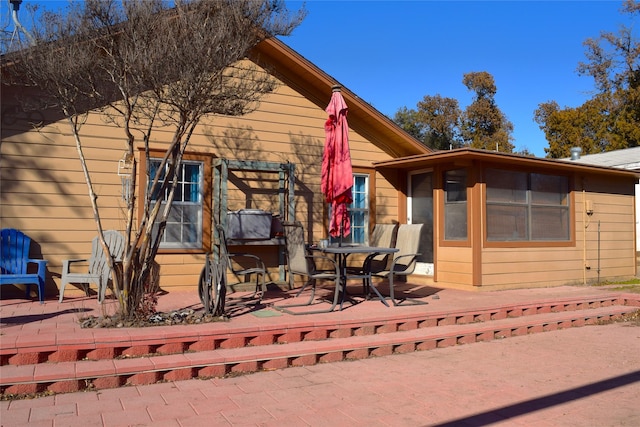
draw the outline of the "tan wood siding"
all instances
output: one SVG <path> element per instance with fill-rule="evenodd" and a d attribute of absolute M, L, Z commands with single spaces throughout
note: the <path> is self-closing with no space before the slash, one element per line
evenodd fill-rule
<path fill-rule="evenodd" d="M 633 185 L 630 180 L 623 181 L 619 179 L 601 178 L 593 176 L 585 180 L 577 179 L 578 191 L 574 192 L 573 207 L 575 211 L 575 245 L 571 247 L 520 248 L 513 250 L 506 248 L 484 248 L 482 255 L 483 264 L 482 275 L 483 287 L 498 289 L 519 287 L 554 286 L 579 283 L 590 284 L 598 281 L 613 280 L 620 277 L 630 277 L 636 275 L 635 258 L 631 256 L 634 247 L 635 223 Z M 593 214 L 587 215 L 584 211 L 587 204 L 593 208 Z M 581 185 L 585 185 L 583 194 Z"/>
<path fill-rule="evenodd" d="M 74 139 L 66 122 L 63 120 L 25 132 L 18 123 L 12 129 L 2 126 L 1 206 L 0 215 L 2 226 L 18 228 L 30 235 L 39 246 L 43 257 L 49 260 L 48 288 L 58 284 L 62 259 L 87 257 L 91 248 L 91 239 L 96 235 L 96 227 Z M 322 225 L 324 210 L 320 188 L 320 168 L 325 135 L 324 131 L 325 111 L 289 87 L 281 86 L 273 93 L 263 98 L 259 110 L 242 117 L 213 117 L 203 122 L 195 131 L 187 151 L 234 159 L 296 163 L 296 218 L 309 228 L 310 240 L 316 241 L 325 235 Z M 124 230 L 125 224 L 125 205 L 121 196 L 122 183 L 117 173 L 118 160 L 123 157 L 125 146 L 123 132 L 98 114 L 90 114 L 81 130 L 82 144 L 98 199 L 104 229 Z M 185 289 L 194 290 L 204 261 L 204 253 L 163 253 L 157 257 L 161 267 L 160 286 L 164 289 Z M 391 157 L 366 138 L 351 129 L 349 134 L 353 166 L 371 167 L 373 161 L 387 160 Z M 378 174 L 376 181 L 377 212 L 384 221 L 397 220 L 397 192 Z M 261 256 L 270 268 L 270 279 L 278 280 L 278 248 L 273 247 L 251 247 L 250 251 Z M 158 149 L 166 147 L 172 135 L 171 128 L 157 128 L 152 135 L 151 147 Z M 253 206 L 273 211 L 274 195 L 254 194 Z M 245 198 L 230 184 L 229 209 L 245 208 Z M 272 184 L 265 177 L 252 174 L 267 189 Z"/>
<path fill-rule="evenodd" d="M 468 247 L 445 247 L 438 247 L 435 261 L 437 268 L 437 283 L 443 286 L 462 287 L 473 286 L 473 274 L 472 249 Z"/>

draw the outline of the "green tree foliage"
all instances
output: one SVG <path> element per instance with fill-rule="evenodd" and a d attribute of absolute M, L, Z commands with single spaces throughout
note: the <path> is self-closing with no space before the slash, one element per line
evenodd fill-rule
<path fill-rule="evenodd" d="M 498 107 L 495 101 L 495 95 L 497 90 L 493 76 L 487 72 L 472 72 L 463 75 L 463 84 L 471 91 L 476 92 L 473 101 L 466 109 L 463 116 L 461 133 L 465 144 L 473 148 L 477 148 L 512 153 L 514 148 L 512 141 L 513 125 Z"/>
<path fill-rule="evenodd" d="M 396 113 L 393 119 L 393 121 L 397 124 L 404 130 L 411 135 L 417 139 L 423 141 L 423 125 L 417 121 L 417 111 L 415 110 L 402 107 Z"/>
<path fill-rule="evenodd" d="M 410 134 L 421 141 L 427 146 L 435 150 L 441 150 L 460 147 L 462 144 L 459 134 L 459 128 L 461 113 L 457 100 L 450 98 L 446 98 L 439 95 L 431 96 L 427 95 L 417 105 L 417 110 L 411 110 L 404 107 L 399 110 L 394 117 L 394 121 Z"/>
<path fill-rule="evenodd" d="M 592 77 L 597 91 L 593 98 L 578 107 L 561 109 L 555 100 L 540 104 L 533 117 L 544 132 L 549 145 L 545 150 L 547 157 L 554 158 L 569 157 L 571 147 L 581 147 L 583 153 L 590 154 L 630 147 L 638 146 L 640 142 L 640 42 L 634 35 L 631 27 L 621 26 L 618 33 L 602 32 L 597 39 L 588 39 L 584 42 L 586 61 L 578 64 L 578 74 Z M 640 11 L 640 3 L 632 0 L 627 0 L 623 3 L 622 12 L 635 18 Z"/>
<path fill-rule="evenodd" d="M 397 111 L 393 120 L 406 131 L 430 148 L 437 150 L 445 150 L 467 146 L 495 150 L 506 152 L 513 152 L 512 138 L 513 126 L 496 105 L 494 97 L 497 90 L 492 75 L 486 72 L 468 73 L 464 77 L 463 82 L 469 89 L 475 92 L 474 100 L 465 111 L 461 110 L 456 99 L 445 97 L 438 94 L 434 96 L 427 95 L 419 102 L 415 110 L 404 107 Z"/>
<path fill-rule="evenodd" d="M 457 148 L 461 146 L 462 142 L 459 135 L 461 112 L 457 100 L 450 98 L 438 96 L 426 96 L 417 104 L 419 121 L 429 125 L 425 137 L 425 142 L 431 147 L 438 149 L 444 149 Z"/>

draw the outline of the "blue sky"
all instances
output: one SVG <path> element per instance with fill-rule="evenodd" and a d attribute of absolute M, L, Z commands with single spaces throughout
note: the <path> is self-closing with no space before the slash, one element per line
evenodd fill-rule
<path fill-rule="evenodd" d="M 526 148 L 538 156 L 545 156 L 544 148 L 548 145 L 541 130 L 533 120 L 533 113 L 540 103 L 555 100 L 562 107 L 577 107 L 592 96 L 593 82 L 589 76 L 578 76 L 576 69 L 579 62 L 586 60 L 583 43 L 588 37 L 597 38 L 602 30 L 617 32 L 620 24 L 629 25 L 629 17 L 620 13 L 621 1 L 335 1 L 312 0 L 306 2 L 307 17 L 291 36 L 282 38 L 284 42 L 384 114 L 392 117 L 401 106 L 413 109 L 425 95 L 438 95 L 457 99 L 462 109 L 471 102 L 472 95 L 461 82 L 467 72 L 486 71 L 493 75 L 497 86 L 496 103 L 513 124 L 516 150 Z M 289 8 L 299 8 L 302 2 L 287 1 Z"/>
<path fill-rule="evenodd" d="M 391 117 L 402 107 L 413 108 L 426 95 L 438 95 L 457 99 L 462 109 L 470 103 L 472 95 L 461 82 L 467 72 L 486 71 L 493 75 L 497 86 L 496 103 L 513 124 L 516 150 L 526 149 L 541 157 L 547 144 L 542 131 L 533 120 L 533 113 L 540 103 L 555 100 L 562 107 L 577 107 L 592 96 L 593 82 L 589 76 L 578 76 L 576 69 L 579 62 L 585 60 L 583 42 L 590 37 L 598 37 L 601 31 L 617 31 L 620 24 L 629 25 L 628 17 L 620 13 L 622 0 L 592 1 L 380 1 L 368 0 L 350 1 L 312 0 L 305 3 L 308 15 L 291 36 L 282 38 L 284 42 L 384 114 Z M 64 1 L 33 1 L 54 8 L 66 5 Z M 304 2 L 287 0 L 290 9 L 298 9 Z"/>

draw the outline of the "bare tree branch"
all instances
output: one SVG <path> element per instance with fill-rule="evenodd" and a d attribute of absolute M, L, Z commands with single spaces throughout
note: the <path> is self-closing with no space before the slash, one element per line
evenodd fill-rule
<path fill-rule="evenodd" d="M 144 161 L 149 165 L 151 133 L 160 126 L 172 128 L 173 136 L 158 168 L 165 176 L 149 176 L 148 191 L 138 200 L 134 174 L 129 187 L 126 224 L 127 249 L 120 269 L 114 278 L 115 290 L 123 317 L 135 316 L 140 309 L 145 285 L 155 259 L 170 211 L 184 152 L 195 129 L 203 118 L 218 115 L 239 116 L 255 110 L 262 96 L 275 88 L 275 79 L 246 59 L 249 51 L 266 38 L 288 34 L 305 18 L 303 9 L 292 15 L 280 0 L 178 0 L 171 3 L 161 0 L 86 0 L 75 4 L 64 12 L 45 14 L 35 32 L 36 45 L 3 58 L 3 69 L 11 74 L 10 84 L 35 86 L 43 92 L 42 101 L 59 109 L 70 123 L 88 188 L 95 219 L 105 252 L 111 257 L 103 238 L 97 197 L 83 153 L 81 127 L 84 115 L 96 112 L 123 131 L 127 159 L 132 161 L 132 172 L 138 170 L 135 152 L 136 143 L 140 138 L 145 145 Z M 135 222 L 137 203 L 143 203 L 144 215 L 136 226 Z M 168 194 L 166 200 L 153 198 L 159 194 Z"/>

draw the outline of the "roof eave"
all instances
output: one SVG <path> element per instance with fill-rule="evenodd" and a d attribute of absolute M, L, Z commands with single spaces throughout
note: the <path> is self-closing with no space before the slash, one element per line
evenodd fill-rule
<path fill-rule="evenodd" d="M 374 162 L 374 168 L 379 169 L 403 169 L 408 170 L 431 166 L 445 162 L 461 163 L 472 161 L 483 161 L 495 163 L 502 163 L 512 165 L 516 164 L 526 166 L 530 169 L 541 168 L 551 168 L 567 170 L 628 176 L 640 178 L 640 172 L 605 166 L 598 166 L 558 159 L 550 159 L 525 156 L 514 154 L 467 148 L 445 151 L 439 151 L 423 155 L 410 156 L 386 161 Z"/>
<path fill-rule="evenodd" d="M 404 131 L 389 118 L 381 113 L 335 79 L 320 69 L 277 38 L 269 38 L 259 43 L 252 53 L 252 59 L 259 63 L 271 65 L 273 73 L 289 86 L 300 93 L 323 110 L 331 97 L 333 85 L 342 85 L 342 94 L 349 107 L 349 127 L 351 128 L 394 157 L 399 157 L 429 153 L 433 151 Z"/>

